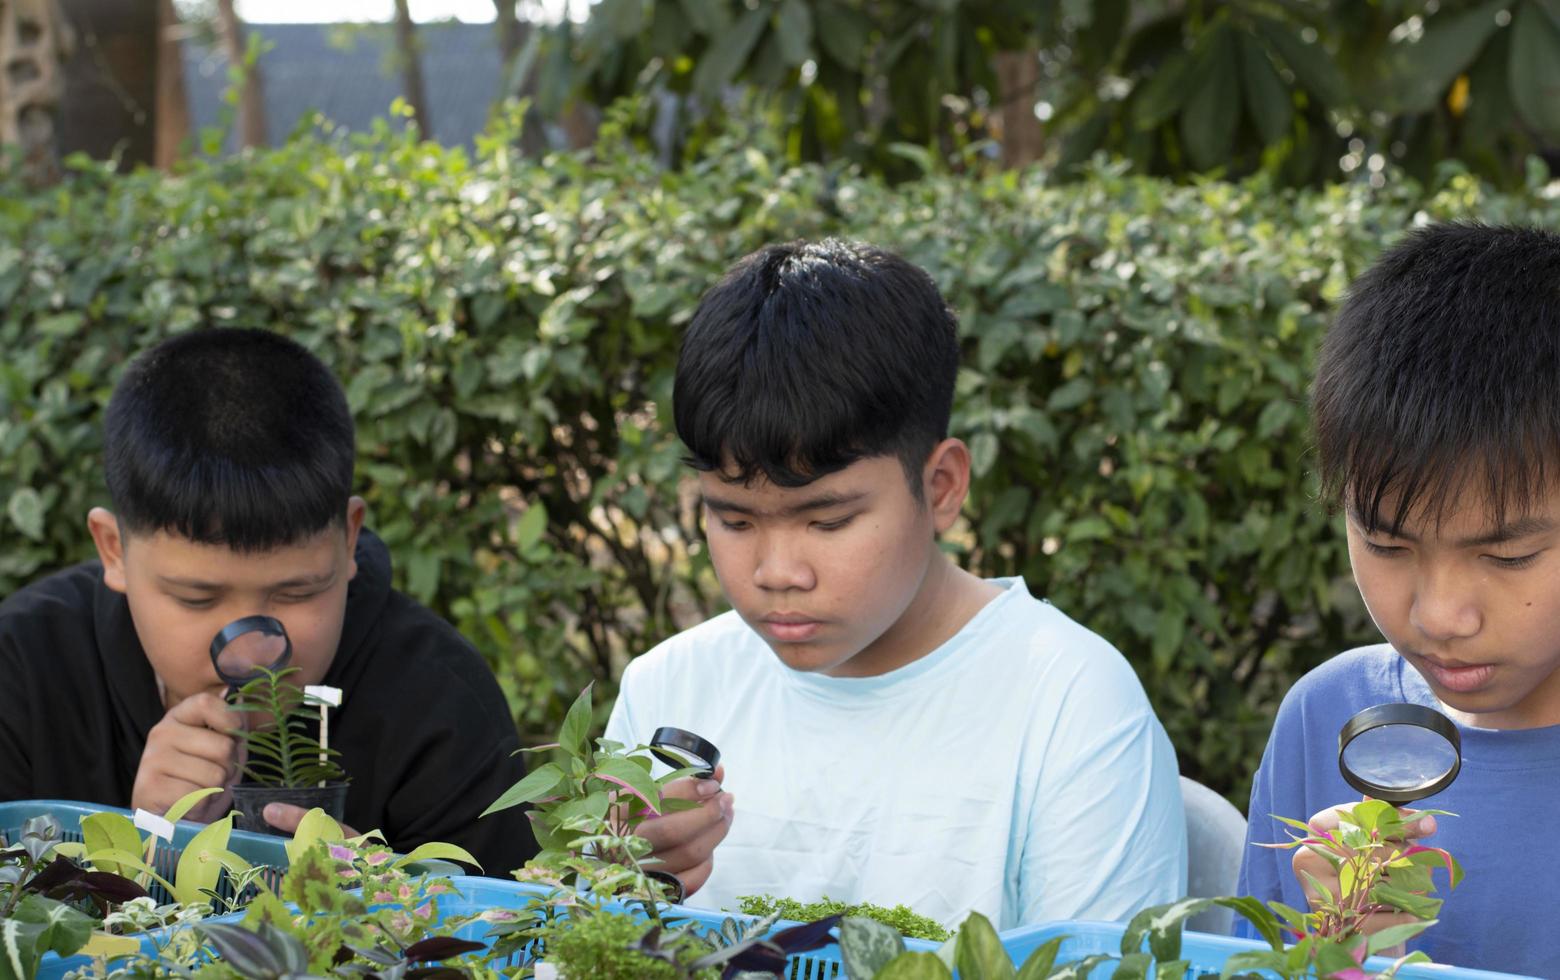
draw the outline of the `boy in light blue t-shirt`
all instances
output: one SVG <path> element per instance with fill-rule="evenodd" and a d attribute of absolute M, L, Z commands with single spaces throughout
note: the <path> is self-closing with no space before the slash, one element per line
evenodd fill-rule
<path fill-rule="evenodd" d="M 1143 906 L 1176 899 L 1185 887 L 1184 826 L 1175 755 L 1130 666 L 1108 643 L 1031 596 L 1021 579 L 982 580 L 955 566 L 936 541 L 958 519 L 968 488 L 970 456 L 964 442 L 946 437 L 959 355 L 956 321 L 927 274 L 894 255 L 858 244 L 825 242 L 768 247 L 743 260 L 702 299 L 679 353 L 673 406 L 676 425 L 698 477 L 712 563 L 733 610 L 671 639 L 629 665 L 606 736 L 641 745 L 663 724 L 693 730 L 724 751 L 719 793 L 729 816 L 712 860 L 683 875 L 697 905 L 731 908 L 742 894 L 907 906 L 950 925 L 979 910 L 1001 928 L 1052 918 L 1124 918 Z M 686 866 L 690 845 L 652 836 L 652 842 Z"/>
<path fill-rule="evenodd" d="M 1288 840 L 1275 816 L 1304 817 L 1320 830 L 1338 824 L 1335 807 L 1359 799 L 1338 774 L 1338 730 L 1353 713 L 1375 704 L 1407 700 L 1441 709 L 1459 725 L 1464 763 L 1453 785 L 1419 805 L 1458 814 L 1419 820 L 1415 834 L 1454 854 L 1467 876 L 1450 892 L 1439 874 L 1440 922 L 1410 944 L 1443 964 L 1560 977 L 1554 870 L 1560 867 L 1560 840 L 1549 825 L 1560 803 L 1560 238 L 1537 230 L 1441 225 L 1411 234 L 1356 282 L 1323 346 L 1312 397 L 1323 484 L 1344 509 L 1351 566 L 1366 605 L 1388 643 L 1347 652 L 1309 673 L 1285 697 L 1254 784 L 1250 808 L 1249 843 Z M 1246 851 L 1239 892 L 1304 908 L 1304 871 L 1335 891 L 1338 873 L 1319 855 L 1251 847 Z M 1372 932 L 1407 920 L 1401 913 L 1375 915 Z"/>

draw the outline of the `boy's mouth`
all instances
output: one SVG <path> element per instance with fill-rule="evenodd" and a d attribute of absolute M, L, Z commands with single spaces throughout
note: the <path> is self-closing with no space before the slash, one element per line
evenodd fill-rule
<path fill-rule="evenodd" d="M 1417 653 L 1415 657 L 1438 686 L 1450 691 L 1461 693 L 1473 692 L 1486 685 L 1493 674 L 1494 666 L 1490 664 L 1475 664 L 1452 660 L 1438 660 Z"/>
<path fill-rule="evenodd" d="M 805 642 L 815 637 L 822 627 L 821 622 L 801 614 L 785 613 L 773 613 L 759 618 L 760 629 L 777 642 L 788 643 Z"/>

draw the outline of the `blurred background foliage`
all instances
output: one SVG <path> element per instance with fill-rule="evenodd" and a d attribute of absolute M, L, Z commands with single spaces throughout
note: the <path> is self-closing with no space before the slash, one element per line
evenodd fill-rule
<path fill-rule="evenodd" d="M 342 379 L 359 426 L 359 477 L 373 527 L 392 547 L 398 584 L 454 622 L 493 665 L 527 738 L 542 742 L 586 681 L 611 686 L 627 659 L 720 608 L 667 405 L 679 334 L 704 290 L 733 259 L 769 241 L 836 234 L 876 241 L 930 270 L 961 317 L 965 355 L 953 427 L 972 447 L 976 475 L 965 522 L 946 545 L 981 574 L 1023 574 L 1033 590 L 1116 643 L 1136 666 L 1179 751 L 1184 772 L 1242 801 L 1279 697 L 1300 673 L 1346 646 L 1374 638 L 1349 581 L 1340 527 L 1313 498 L 1305 399 L 1309 366 L 1329 313 L 1350 278 L 1407 228 L 1431 219 L 1468 218 L 1560 225 L 1560 203 L 1540 159 L 1504 190 L 1453 163 L 1428 176 L 1290 189 L 1280 174 L 1177 183 L 1097 160 L 1064 181 L 1039 169 L 957 173 L 937 164 L 901 181 L 793 158 L 794 140 L 759 116 L 728 115 L 677 169 L 666 170 L 638 137 L 653 118 L 647 98 L 611 110 L 592 149 L 530 158 L 516 149 L 519 109 L 501 118 L 472 154 L 423 142 L 398 124 L 343 138 L 324 123 L 277 148 L 118 175 L 111 165 L 73 157 L 61 184 L 37 189 L 14 177 L 0 187 L 0 592 L 92 554 L 83 515 L 105 498 L 99 464 L 101 410 L 125 361 L 166 335 L 208 324 L 258 325 L 290 333 L 326 359 Z"/>

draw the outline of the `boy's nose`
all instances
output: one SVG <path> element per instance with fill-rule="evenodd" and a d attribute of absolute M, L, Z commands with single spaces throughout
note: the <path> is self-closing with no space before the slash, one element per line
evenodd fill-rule
<path fill-rule="evenodd" d="M 810 563 L 800 551 L 778 536 L 771 536 L 760 542 L 753 578 L 754 583 L 758 588 L 770 591 L 811 590 L 816 584 L 816 578 Z"/>
<path fill-rule="evenodd" d="M 1479 608 L 1468 590 L 1457 585 L 1454 575 L 1425 576 L 1419 583 L 1410 612 L 1410 624 L 1427 638 L 1438 641 L 1445 641 L 1473 636 L 1481 629 L 1482 618 Z"/>

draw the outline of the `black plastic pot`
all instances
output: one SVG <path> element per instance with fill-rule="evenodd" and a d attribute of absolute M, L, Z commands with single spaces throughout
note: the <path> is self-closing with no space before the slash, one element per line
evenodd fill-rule
<path fill-rule="evenodd" d="M 339 822 L 344 819 L 348 782 L 340 781 L 318 786 L 287 788 L 244 783 L 230 787 L 234 806 L 238 813 L 235 829 L 285 836 L 290 836 L 289 832 L 279 830 L 266 823 L 262 815 L 265 807 L 271 803 L 291 804 L 308 809 L 319 807 Z"/>

